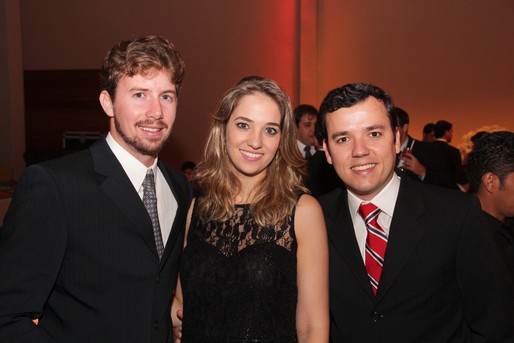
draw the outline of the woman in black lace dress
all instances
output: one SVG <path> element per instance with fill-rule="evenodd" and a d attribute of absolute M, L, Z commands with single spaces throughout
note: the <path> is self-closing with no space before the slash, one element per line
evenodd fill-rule
<path fill-rule="evenodd" d="M 325 225 L 320 206 L 314 198 L 307 194 L 302 179 L 305 163 L 296 145 L 296 129 L 288 97 L 274 81 L 255 77 L 243 80 L 226 93 L 218 106 L 211 131 L 206 144 L 204 159 L 195 172 L 194 181 L 200 191 L 189 211 L 186 238 L 180 278 L 173 306 L 172 315 L 177 337 L 182 335 L 182 342 L 281 342 L 328 342 L 329 317 L 328 312 L 328 261 Z M 183 307 L 182 332 L 177 316 Z"/>

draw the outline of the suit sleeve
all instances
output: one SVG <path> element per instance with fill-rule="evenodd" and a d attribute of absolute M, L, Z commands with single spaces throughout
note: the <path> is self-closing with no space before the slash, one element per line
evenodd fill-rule
<path fill-rule="evenodd" d="M 459 285 L 461 290 L 464 314 L 471 331 L 473 337 L 472 341 L 514 342 L 514 286 L 494 244 L 492 237 L 488 233 L 476 199 L 474 199 L 464 220 L 460 243 L 457 253 L 457 274 Z"/>
<path fill-rule="evenodd" d="M 428 143 L 424 144 L 424 142 L 418 142 L 413 151 L 414 154 L 425 168 L 426 172 L 423 182 L 429 184 L 450 188 L 458 189 L 458 188 L 453 179 L 445 170 L 443 162 L 435 147 Z"/>
<path fill-rule="evenodd" d="M 4 220 L 3 228 L 0 232 L 0 342 L 18 341 L 23 342 L 45 342 L 42 331 L 34 324 L 32 320 L 40 317 L 56 281 L 65 251 L 66 243 L 66 235 L 64 207 L 60 192 L 55 181 L 47 170 L 40 166 L 35 165 L 28 168 L 18 183 L 9 209 Z"/>

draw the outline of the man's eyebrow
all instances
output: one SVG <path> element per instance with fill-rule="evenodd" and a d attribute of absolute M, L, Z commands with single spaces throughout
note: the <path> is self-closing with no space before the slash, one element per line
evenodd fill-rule
<path fill-rule="evenodd" d="M 348 131 L 338 131 L 334 133 L 333 133 L 331 137 L 333 139 L 334 139 L 339 136 L 343 136 L 348 134 Z"/>
<path fill-rule="evenodd" d="M 377 130 L 383 130 L 385 129 L 385 125 L 381 125 L 380 124 L 376 125 L 373 125 L 369 126 L 364 129 L 367 132 Z M 346 130 L 342 130 L 344 131 L 338 131 L 332 134 L 331 138 L 336 138 L 336 137 L 348 135 L 348 131 Z"/>
<path fill-rule="evenodd" d="M 373 131 L 378 129 L 383 130 L 385 129 L 385 126 L 383 125 L 374 125 L 366 127 L 366 131 Z"/>

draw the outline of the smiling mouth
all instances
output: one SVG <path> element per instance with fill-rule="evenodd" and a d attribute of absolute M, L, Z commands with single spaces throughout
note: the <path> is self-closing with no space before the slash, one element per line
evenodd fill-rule
<path fill-rule="evenodd" d="M 352 170 L 357 171 L 361 171 L 366 170 L 372 168 L 377 164 L 374 163 L 370 163 L 368 164 L 362 165 L 351 167 Z"/>
<path fill-rule="evenodd" d="M 245 156 L 251 159 L 256 159 L 261 157 L 264 155 L 261 153 L 252 153 L 247 151 L 241 150 L 239 151 Z"/>
<path fill-rule="evenodd" d="M 162 130 L 164 128 L 155 128 L 139 126 L 140 129 L 144 131 L 152 133 L 156 133 Z"/>

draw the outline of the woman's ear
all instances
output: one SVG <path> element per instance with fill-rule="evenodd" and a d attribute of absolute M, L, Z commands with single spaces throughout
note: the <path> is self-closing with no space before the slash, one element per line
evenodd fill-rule
<path fill-rule="evenodd" d="M 104 111 L 108 116 L 112 118 L 114 116 L 113 103 L 113 102 L 110 95 L 109 94 L 106 90 L 104 90 L 100 93 L 99 100 L 101 105 Z"/>

